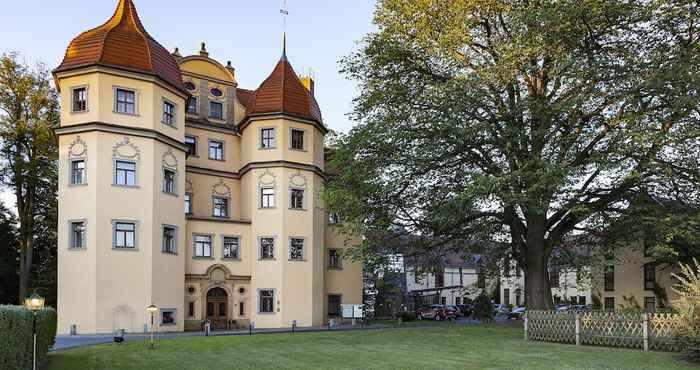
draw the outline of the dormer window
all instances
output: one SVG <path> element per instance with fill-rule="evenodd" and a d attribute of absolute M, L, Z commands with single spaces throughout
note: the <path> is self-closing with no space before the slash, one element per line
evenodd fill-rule
<path fill-rule="evenodd" d="M 75 114 L 75 112 L 83 112 L 87 111 L 87 88 L 85 87 L 73 88 L 72 99 L 72 110 Z"/>

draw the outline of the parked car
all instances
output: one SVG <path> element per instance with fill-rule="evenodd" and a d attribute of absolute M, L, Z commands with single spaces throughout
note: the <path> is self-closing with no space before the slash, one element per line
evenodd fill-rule
<path fill-rule="evenodd" d="M 510 312 L 508 305 L 502 304 L 495 304 L 493 305 L 494 311 L 494 315 L 507 314 Z"/>
<path fill-rule="evenodd" d="M 558 311 L 568 311 L 572 309 L 572 307 L 570 304 L 566 303 L 561 303 L 556 305 L 555 306 L 555 310 Z"/>
<path fill-rule="evenodd" d="M 437 310 L 435 309 L 431 306 L 423 306 L 425 307 L 421 307 L 416 310 L 416 317 L 418 320 L 429 319 L 433 319 L 437 313 Z"/>
<path fill-rule="evenodd" d="M 470 317 L 472 313 L 472 305 L 468 304 L 460 304 L 462 305 L 457 305 L 460 309 L 465 317 Z"/>
<path fill-rule="evenodd" d="M 435 316 L 434 314 L 433 320 L 437 321 L 446 320 L 450 320 L 448 321 L 455 320 L 457 317 L 455 313 L 455 312 L 447 308 L 446 306 L 442 305 L 432 305 L 434 306 L 430 306 L 435 310 Z"/>
<path fill-rule="evenodd" d="M 584 305 L 580 304 L 578 305 L 574 305 L 572 308 L 577 311 L 588 311 L 592 310 L 592 305 Z"/>
<path fill-rule="evenodd" d="M 526 312 L 526 307 L 522 306 L 518 306 L 520 307 L 515 307 L 508 315 L 508 319 L 519 320 L 523 318 L 523 316 Z"/>
<path fill-rule="evenodd" d="M 457 318 L 465 316 L 462 310 L 456 305 L 446 305 L 445 308 L 450 311 L 454 313 Z"/>

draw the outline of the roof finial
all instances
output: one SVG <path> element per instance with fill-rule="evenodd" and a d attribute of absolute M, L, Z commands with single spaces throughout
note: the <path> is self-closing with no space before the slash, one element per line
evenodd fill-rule
<path fill-rule="evenodd" d="M 201 48 L 199 53 L 201 56 L 208 57 L 209 55 L 209 54 L 206 49 L 206 44 L 205 42 L 201 42 Z"/>
<path fill-rule="evenodd" d="M 282 7 L 280 10 L 281 15 L 282 13 L 283 27 L 283 47 L 282 60 L 286 60 L 287 59 L 286 54 L 286 38 L 287 18 L 288 14 L 289 16 L 289 12 L 287 9 L 287 2 L 286 0 L 282 0 Z"/>

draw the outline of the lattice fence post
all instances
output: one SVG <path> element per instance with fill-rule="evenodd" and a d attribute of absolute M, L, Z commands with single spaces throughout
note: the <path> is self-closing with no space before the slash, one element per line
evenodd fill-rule
<path fill-rule="evenodd" d="M 524 318 L 524 338 L 527 342 L 528 338 L 528 318 L 526 315 Z"/>
<path fill-rule="evenodd" d="M 576 345 L 578 346 L 581 344 L 580 339 L 580 317 L 578 313 L 577 313 L 575 317 L 575 333 Z"/>
<path fill-rule="evenodd" d="M 648 352 L 649 350 L 649 317 L 648 313 L 644 313 L 643 316 L 643 338 L 644 352 Z"/>

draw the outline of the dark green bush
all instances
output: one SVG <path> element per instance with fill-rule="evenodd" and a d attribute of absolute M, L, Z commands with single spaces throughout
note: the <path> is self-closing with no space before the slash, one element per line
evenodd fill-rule
<path fill-rule="evenodd" d="M 401 322 L 412 322 L 416 320 L 416 314 L 412 312 L 406 311 L 402 311 L 404 312 L 400 312 L 397 316 L 403 321 Z"/>
<path fill-rule="evenodd" d="M 483 293 L 474 300 L 472 317 L 478 320 L 485 322 L 489 322 L 493 320 L 494 310 L 490 297 Z"/>
<path fill-rule="evenodd" d="M 32 328 L 33 324 L 33 312 L 21 306 L 0 306 L 0 369 L 24 370 L 32 368 L 33 344 Z M 56 333 L 56 311 L 50 308 L 37 312 L 37 367 L 46 365 L 48 350 L 54 344 Z"/>

